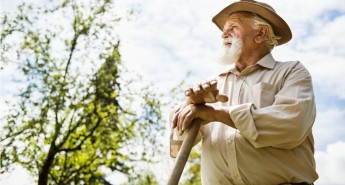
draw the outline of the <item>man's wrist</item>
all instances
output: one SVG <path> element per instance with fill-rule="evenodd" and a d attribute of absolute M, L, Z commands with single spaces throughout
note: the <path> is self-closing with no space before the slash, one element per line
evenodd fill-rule
<path fill-rule="evenodd" d="M 236 128 L 230 116 L 229 109 L 228 109 L 224 107 L 215 107 L 215 109 L 214 113 L 216 121 L 221 122 L 231 127 Z"/>

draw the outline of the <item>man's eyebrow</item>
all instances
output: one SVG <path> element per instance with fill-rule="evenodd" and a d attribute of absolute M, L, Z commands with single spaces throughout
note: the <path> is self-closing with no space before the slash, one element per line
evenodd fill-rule
<path fill-rule="evenodd" d="M 236 25 L 236 26 L 240 24 L 237 23 L 235 22 L 231 22 L 233 23 L 225 24 L 224 28 L 230 28 Z"/>

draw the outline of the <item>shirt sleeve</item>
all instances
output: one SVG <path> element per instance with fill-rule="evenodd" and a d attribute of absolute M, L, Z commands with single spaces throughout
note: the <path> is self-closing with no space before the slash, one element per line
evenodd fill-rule
<path fill-rule="evenodd" d="M 300 145 L 307 137 L 310 133 L 316 116 L 316 111 L 311 77 L 309 73 L 299 61 L 288 73 L 282 87 L 279 92 L 275 95 L 275 99 L 272 105 L 261 108 L 255 107 L 253 103 L 249 103 L 232 106 L 229 109 L 230 116 L 236 127 L 240 132 L 242 136 L 252 143 L 255 148 L 272 146 L 271 147 L 290 149 Z"/>

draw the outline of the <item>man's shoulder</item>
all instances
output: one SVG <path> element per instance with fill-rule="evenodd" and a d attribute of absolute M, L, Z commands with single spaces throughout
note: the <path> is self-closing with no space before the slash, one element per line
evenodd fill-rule
<path fill-rule="evenodd" d="M 277 61 L 275 66 L 274 69 L 276 70 L 283 71 L 287 71 L 289 73 L 296 73 L 294 72 L 300 73 L 304 73 L 308 76 L 310 76 L 310 74 L 306 67 L 301 62 L 297 60 L 298 61 L 284 61 L 286 62 Z"/>
<path fill-rule="evenodd" d="M 303 66 L 301 62 L 297 60 L 295 61 L 282 61 L 284 62 L 280 61 L 276 61 L 276 66 L 274 67 L 287 67 L 285 68 L 290 67 L 294 67 L 298 65 L 302 65 Z"/>
<path fill-rule="evenodd" d="M 284 68 L 288 69 L 299 68 L 303 69 L 302 68 L 306 69 L 304 65 L 300 61 L 296 60 L 297 61 L 286 61 L 282 62 L 280 61 L 276 61 L 275 69 L 276 68 Z"/>

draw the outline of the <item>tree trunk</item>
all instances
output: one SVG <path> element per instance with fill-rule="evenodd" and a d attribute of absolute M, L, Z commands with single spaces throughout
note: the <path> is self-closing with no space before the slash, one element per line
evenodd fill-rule
<path fill-rule="evenodd" d="M 48 181 L 48 175 L 50 171 L 50 168 L 53 162 L 54 158 L 56 154 L 56 147 L 53 143 L 50 148 L 46 159 L 39 173 L 38 184 L 39 185 L 47 185 Z"/>

